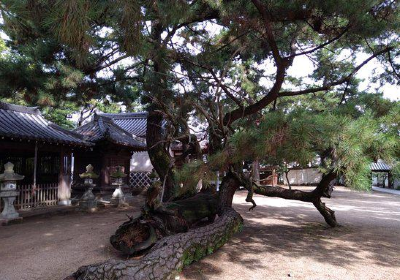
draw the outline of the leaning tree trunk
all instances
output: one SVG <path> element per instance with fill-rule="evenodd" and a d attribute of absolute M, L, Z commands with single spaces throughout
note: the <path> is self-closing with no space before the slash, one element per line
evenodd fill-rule
<path fill-rule="evenodd" d="M 147 127 L 146 138 L 149 157 L 153 166 L 163 183 L 164 189 L 162 201 L 167 201 L 173 196 L 174 190 L 174 186 L 173 165 L 168 150 L 166 149 L 165 128 L 163 130 L 163 123 L 164 119 L 161 112 L 165 111 L 173 100 L 172 92 L 169 89 L 167 78 L 170 65 L 169 65 L 164 44 L 162 42 L 162 33 L 166 30 L 160 20 L 154 20 L 152 25 L 151 32 L 152 53 L 151 54 L 153 71 L 149 71 L 144 87 L 152 96 L 148 98 L 151 103 L 148 109 L 149 113 L 147 120 Z"/>
<path fill-rule="evenodd" d="M 220 186 L 219 197 L 219 205 L 220 209 L 223 209 L 227 207 L 232 207 L 233 197 L 236 191 L 239 187 L 240 186 L 240 182 L 235 178 L 231 172 L 228 172 L 223 178 Z"/>
<path fill-rule="evenodd" d="M 221 216 L 212 224 L 183 233 L 178 234 L 164 238 L 158 241 L 148 254 L 141 259 L 124 261 L 122 260 L 111 260 L 98 264 L 81 267 L 72 275 L 64 279 L 66 280 L 76 280 L 93 279 L 97 280 L 126 279 L 171 279 L 181 271 L 183 267 L 212 253 L 229 240 L 232 235 L 240 230 L 243 224 L 243 220 L 239 214 L 231 208 L 225 208 Z"/>
<path fill-rule="evenodd" d="M 155 111 L 150 111 L 147 120 L 147 127 L 146 138 L 148 150 L 149 157 L 153 166 L 155 170 L 159 176 L 164 189 L 163 197 L 163 201 L 167 201 L 174 196 L 174 184 L 173 165 L 170 156 L 167 151 L 165 147 L 165 140 L 163 136 L 162 125 L 163 119 L 162 114 Z"/>
<path fill-rule="evenodd" d="M 252 209 L 255 207 L 255 203 L 252 197 L 253 192 L 257 194 L 272 197 L 277 197 L 292 200 L 296 200 L 313 203 L 313 204 L 324 218 L 328 225 L 335 228 L 338 224 L 335 216 L 335 212 L 329 208 L 321 201 L 321 197 L 330 197 L 328 190 L 330 186 L 331 181 L 336 178 L 336 174 L 332 171 L 323 175 L 321 180 L 317 186 L 313 191 L 309 192 L 298 190 L 292 190 L 276 186 L 261 186 L 257 184 L 253 184 L 252 188 L 248 191 L 252 193 L 245 201 L 253 202 L 253 207 L 249 208 Z M 240 176 L 240 175 L 236 174 L 236 178 L 240 181 L 244 181 Z M 246 186 L 245 184 L 242 185 Z"/>
<path fill-rule="evenodd" d="M 291 184 L 289 180 L 288 175 L 289 171 L 285 171 L 285 173 L 284 171 L 287 182 L 289 190 L 293 189 L 291 188 Z"/>
<path fill-rule="evenodd" d="M 322 202 L 320 198 L 316 198 L 313 202 L 313 204 L 324 218 L 326 222 L 329 226 L 334 227 L 338 226 L 338 224 L 335 216 L 335 212 L 329 208 L 324 205 L 326 204 Z"/>

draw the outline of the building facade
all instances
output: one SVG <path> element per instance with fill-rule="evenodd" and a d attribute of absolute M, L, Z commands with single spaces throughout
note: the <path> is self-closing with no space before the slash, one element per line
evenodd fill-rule
<path fill-rule="evenodd" d="M 16 172 L 25 176 L 24 180 L 17 184 L 21 195 L 16 199 L 16 209 L 27 209 L 44 206 L 60 204 L 65 205 L 70 204 L 71 192 L 71 178 L 72 152 L 78 153 L 90 149 L 92 144 L 84 140 L 80 135 L 62 128 L 59 126 L 46 120 L 36 107 L 29 107 L 21 106 L 0 102 L 0 170 L 3 171 L 4 164 L 8 162 L 12 162 Z"/>

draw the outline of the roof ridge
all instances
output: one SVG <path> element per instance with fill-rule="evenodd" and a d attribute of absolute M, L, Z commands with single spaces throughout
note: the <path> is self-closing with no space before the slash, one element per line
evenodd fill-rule
<path fill-rule="evenodd" d="M 135 112 L 117 113 L 97 113 L 97 115 L 106 117 L 111 118 L 141 118 L 146 117 L 148 116 L 148 112 L 144 111 L 140 112 Z"/>
<path fill-rule="evenodd" d="M 99 128 L 100 128 L 101 133 L 106 133 L 106 129 L 103 122 L 103 118 L 101 117 L 100 116 L 97 120 Z"/>
<path fill-rule="evenodd" d="M 19 105 L 12 104 L 0 101 L 0 109 L 5 110 L 18 112 L 23 113 L 38 115 L 41 115 L 40 110 L 39 111 L 38 107 L 31 107 Z"/>
<path fill-rule="evenodd" d="M 121 127 L 112 120 L 114 119 L 110 119 L 112 125 L 117 129 L 127 134 L 128 135 L 129 135 L 133 138 L 138 141 L 143 142 L 138 136 L 128 131 Z"/>

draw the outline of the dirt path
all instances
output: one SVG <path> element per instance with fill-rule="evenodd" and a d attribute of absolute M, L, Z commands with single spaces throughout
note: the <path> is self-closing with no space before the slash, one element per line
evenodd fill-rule
<path fill-rule="evenodd" d="M 245 226 L 242 232 L 214 254 L 201 261 L 186 268 L 181 275 L 181 279 L 230 279 L 234 280 L 251 279 L 400 279 L 400 197 L 392 195 L 359 193 L 340 188 L 335 190 L 333 199 L 326 202 L 336 211 L 338 219 L 343 226 L 334 230 L 326 228 L 322 218 L 312 206 L 306 203 L 257 196 L 255 199 L 259 206 L 252 212 L 247 211 L 249 205 L 244 202 L 246 192 L 240 192 L 234 197 L 235 208 L 239 210 L 245 220 Z M 75 213 L 45 217 L 30 218 L 19 224 L 0 228 L 0 280 L 43 279 L 60 279 L 76 270 L 79 266 L 109 259 L 122 257 L 109 245 L 108 239 L 120 223 L 126 220 L 126 215 L 138 210 L 138 208 L 123 211 L 114 209 L 91 214 Z"/>
<path fill-rule="evenodd" d="M 106 260 L 110 258 L 121 258 L 117 251 L 110 245 L 109 238 L 120 224 L 128 219 L 126 215 L 138 212 L 139 207 L 133 207 L 129 209 L 121 210 L 114 208 L 108 209 L 93 213 L 74 212 L 61 215 L 53 215 L 46 217 L 40 216 L 27 219 L 22 223 L 4 227 L 0 227 L 0 280 L 49 280 L 62 279 L 75 271 L 80 266 Z"/>

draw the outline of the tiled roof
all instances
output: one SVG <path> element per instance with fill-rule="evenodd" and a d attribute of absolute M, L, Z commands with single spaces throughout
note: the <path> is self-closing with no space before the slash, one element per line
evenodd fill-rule
<path fill-rule="evenodd" d="M 117 113 L 119 114 L 102 113 L 98 114 L 98 115 L 107 117 L 112 119 L 114 122 L 116 124 L 123 129 L 128 132 L 139 137 L 144 138 L 146 137 L 147 123 L 147 119 L 148 113 L 146 112 L 140 112 L 138 113 Z"/>
<path fill-rule="evenodd" d="M 370 165 L 371 171 L 390 171 L 391 169 L 391 167 L 389 165 L 382 161 L 379 161 L 375 163 L 371 163 Z"/>
<path fill-rule="evenodd" d="M 87 146 L 92 144 L 85 142 L 80 135 L 62 128 L 61 127 L 46 120 L 41 114 L 37 107 L 27 107 L 0 102 L 0 136 L 8 138 L 12 138 L 21 139 L 42 141 L 50 143 L 59 143 L 80 146 Z"/>
<path fill-rule="evenodd" d="M 137 150 L 145 150 L 146 146 L 144 140 L 118 126 L 110 117 L 103 114 L 95 114 L 95 115 L 92 121 L 78 128 L 74 131 L 82 135 L 86 141 L 92 142 L 94 143 L 99 141 L 106 140 L 116 144 L 124 146 L 131 147 Z"/>

